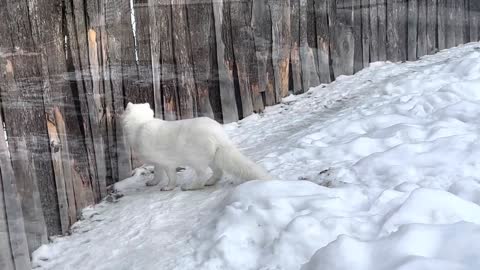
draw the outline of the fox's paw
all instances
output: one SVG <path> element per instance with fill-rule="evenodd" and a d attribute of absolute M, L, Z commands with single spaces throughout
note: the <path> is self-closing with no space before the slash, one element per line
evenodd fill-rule
<path fill-rule="evenodd" d="M 167 186 L 169 185 L 161 187 L 161 191 L 170 191 L 174 189 L 176 187 L 174 186 Z"/>
<path fill-rule="evenodd" d="M 154 178 L 155 179 L 152 179 L 146 182 L 146 186 L 150 186 L 149 187 L 158 185 L 160 181 Z"/>
<path fill-rule="evenodd" d="M 205 184 L 205 186 L 212 186 L 216 184 L 220 179 L 221 178 L 210 177 L 212 178 L 209 178 Z"/>
<path fill-rule="evenodd" d="M 193 190 L 197 190 L 202 188 L 203 187 L 195 184 L 191 185 L 193 184 L 185 184 L 181 186 L 181 190 L 184 191 Z"/>

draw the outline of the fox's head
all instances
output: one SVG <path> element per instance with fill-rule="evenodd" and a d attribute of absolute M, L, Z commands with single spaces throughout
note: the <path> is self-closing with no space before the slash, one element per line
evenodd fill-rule
<path fill-rule="evenodd" d="M 121 117 L 122 122 L 125 124 L 142 122 L 146 120 L 150 120 L 154 118 L 154 112 L 150 107 L 149 103 L 138 104 L 134 104 L 130 102 L 127 105 L 125 110 Z"/>
<path fill-rule="evenodd" d="M 154 116 L 154 112 L 151 108 L 149 103 L 134 104 L 130 102 L 129 102 L 126 107 L 124 114 L 125 115 L 134 115 L 139 117 L 142 118 L 146 117 L 147 118 L 153 118 Z"/>

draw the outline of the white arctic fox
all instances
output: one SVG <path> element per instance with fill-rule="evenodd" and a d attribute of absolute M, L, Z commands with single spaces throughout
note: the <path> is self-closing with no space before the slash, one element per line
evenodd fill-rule
<path fill-rule="evenodd" d="M 267 180 L 271 177 L 260 167 L 239 152 L 230 140 L 220 124 L 206 117 L 175 121 L 165 121 L 154 118 L 154 113 L 148 104 L 135 104 L 129 103 L 122 117 L 122 125 L 129 144 L 143 161 L 155 165 L 155 178 L 146 184 L 150 186 L 160 184 L 162 190 L 172 190 L 176 185 L 176 168 L 180 166 L 188 166 L 194 169 L 197 175 L 197 179 L 183 186 L 183 190 L 199 189 L 206 185 L 213 185 L 220 180 L 224 171 L 228 172 L 245 180 Z M 207 180 L 207 167 L 212 169 L 213 175 Z"/>

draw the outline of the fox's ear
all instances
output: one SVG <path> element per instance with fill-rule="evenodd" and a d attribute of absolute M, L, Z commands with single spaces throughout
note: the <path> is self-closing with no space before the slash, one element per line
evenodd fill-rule
<path fill-rule="evenodd" d="M 133 106 L 134 105 L 130 102 L 128 102 L 127 107 L 128 108 Z"/>

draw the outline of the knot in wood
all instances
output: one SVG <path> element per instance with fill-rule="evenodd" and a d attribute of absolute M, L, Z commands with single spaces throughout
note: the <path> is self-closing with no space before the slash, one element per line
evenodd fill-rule
<path fill-rule="evenodd" d="M 51 140 L 50 144 L 51 150 L 55 153 L 59 151 L 60 151 L 61 147 L 61 143 L 59 143 L 59 142 L 55 140 Z"/>

